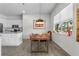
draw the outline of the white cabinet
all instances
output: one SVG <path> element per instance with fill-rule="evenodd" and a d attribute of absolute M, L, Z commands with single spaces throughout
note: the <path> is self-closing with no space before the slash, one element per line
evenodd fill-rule
<path fill-rule="evenodd" d="M 17 46 L 21 44 L 22 42 L 22 33 L 6 33 L 2 35 L 2 46 Z"/>

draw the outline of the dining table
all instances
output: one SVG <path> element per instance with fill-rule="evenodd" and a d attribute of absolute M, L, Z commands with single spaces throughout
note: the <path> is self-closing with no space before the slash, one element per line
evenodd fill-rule
<path fill-rule="evenodd" d="M 34 34 L 30 35 L 31 45 L 31 52 L 44 52 L 48 52 L 48 48 L 49 44 L 48 44 L 50 39 L 49 36 L 50 36 L 49 33 L 45 33 L 47 34 L 40 34 L 42 35 L 38 34 Z M 32 47 L 33 43 L 31 43 L 35 41 L 39 43 L 37 44 L 38 46 L 38 50 L 37 51 L 33 51 L 32 49 L 33 45 Z M 45 51 L 40 51 L 40 48 L 41 42 L 45 42 L 45 47 L 47 47 L 47 50 L 46 51 L 44 50 Z"/>

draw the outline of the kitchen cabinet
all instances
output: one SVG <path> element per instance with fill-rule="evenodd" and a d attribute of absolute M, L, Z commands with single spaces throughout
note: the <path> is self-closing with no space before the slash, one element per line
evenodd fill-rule
<path fill-rule="evenodd" d="M 21 32 L 19 33 L 3 33 L 2 36 L 2 43 L 1 41 L 2 45 L 3 46 L 19 46 L 22 42 L 22 33 Z"/>

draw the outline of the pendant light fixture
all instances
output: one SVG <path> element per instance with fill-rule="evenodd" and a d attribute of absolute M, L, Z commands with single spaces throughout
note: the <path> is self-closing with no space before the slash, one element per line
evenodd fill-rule
<path fill-rule="evenodd" d="M 22 3 L 23 11 L 22 9 L 22 14 L 25 14 L 24 5 L 26 4 Z"/>
<path fill-rule="evenodd" d="M 44 23 L 44 21 L 41 17 L 41 2 L 39 5 L 39 19 L 36 20 L 36 25 L 39 25 L 37 26 L 42 27 Z"/>

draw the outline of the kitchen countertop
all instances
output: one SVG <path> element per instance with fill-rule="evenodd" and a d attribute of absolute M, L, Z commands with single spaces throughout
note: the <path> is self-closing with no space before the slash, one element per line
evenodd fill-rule
<path fill-rule="evenodd" d="M 22 33 L 22 31 L 13 32 L 9 31 L 3 31 L 5 32 L 1 33 L 0 34 L 13 34 Z"/>

